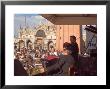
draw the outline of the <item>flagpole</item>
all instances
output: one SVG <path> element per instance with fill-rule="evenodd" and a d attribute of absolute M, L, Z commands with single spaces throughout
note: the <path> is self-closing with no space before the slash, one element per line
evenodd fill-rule
<path fill-rule="evenodd" d="M 26 27 L 26 15 L 25 17 L 25 29 Z"/>

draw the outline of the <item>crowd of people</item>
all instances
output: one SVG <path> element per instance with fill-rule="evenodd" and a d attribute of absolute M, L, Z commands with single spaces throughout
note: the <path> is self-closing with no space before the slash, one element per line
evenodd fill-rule
<path fill-rule="evenodd" d="M 32 71 L 31 70 L 37 66 L 39 65 L 42 67 L 36 67 L 38 68 L 42 68 L 40 72 L 33 75 L 35 76 L 39 76 L 44 75 L 44 76 L 48 75 L 57 76 L 66 76 L 71 75 L 69 76 L 77 75 L 78 71 L 78 65 L 79 67 L 78 60 L 79 59 L 78 56 L 79 50 L 78 45 L 76 41 L 76 37 L 74 36 L 70 36 L 70 43 L 66 42 L 62 45 L 63 47 L 63 51 L 53 49 L 55 48 L 53 47 L 49 50 L 45 50 L 37 48 L 33 49 L 32 48 L 28 48 L 24 47 L 20 49 L 16 47 L 14 47 L 15 51 L 14 52 L 14 75 L 17 76 L 27 76 L 32 75 Z"/>

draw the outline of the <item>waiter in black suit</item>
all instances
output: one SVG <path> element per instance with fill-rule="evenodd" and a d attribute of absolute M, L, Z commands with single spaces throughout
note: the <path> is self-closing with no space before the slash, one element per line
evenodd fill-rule
<path fill-rule="evenodd" d="M 77 74 L 78 70 L 78 56 L 79 50 L 78 45 L 76 41 L 76 37 L 73 35 L 74 36 L 70 36 L 70 40 L 71 44 L 70 42 L 70 47 L 69 47 L 72 53 L 71 54 L 75 61 L 75 70 Z M 71 68 L 71 75 L 74 75 L 74 68 Z"/>

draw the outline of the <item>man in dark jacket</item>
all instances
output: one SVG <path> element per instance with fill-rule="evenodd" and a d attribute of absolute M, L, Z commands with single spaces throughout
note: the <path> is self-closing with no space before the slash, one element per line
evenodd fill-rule
<path fill-rule="evenodd" d="M 28 75 L 22 64 L 18 59 L 14 59 L 14 76 L 28 76 Z"/>
<path fill-rule="evenodd" d="M 76 41 L 76 37 L 74 36 L 70 36 L 70 40 L 71 44 L 70 45 L 70 49 L 72 53 L 71 54 L 74 58 L 76 61 L 78 59 L 78 55 L 79 51 L 78 45 Z"/>
<path fill-rule="evenodd" d="M 75 69 L 77 73 L 78 71 L 78 56 L 79 50 L 78 45 L 76 41 L 76 37 L 73 35 L 74 36 L 70 36 L 70 43 L 71 41 L 70 45 L 69 49 L 70 49 L 72 53 L 71 54 L 73 57 L 75 61 Z M 73 72 L 74 68 L 71 68 L 71 75 L 74 75 L 74 70 Z"/>

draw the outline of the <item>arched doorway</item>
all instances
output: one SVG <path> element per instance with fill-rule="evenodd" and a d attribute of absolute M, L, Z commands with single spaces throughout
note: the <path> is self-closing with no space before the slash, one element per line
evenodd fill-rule
<path fill-rule="evenodd" d="M 37 37 L 34 43 L 34 47 L 40 49 L 38 50 L 42 49 L 43 39 L 44 38 L 39 37 L 41 38 Z"/>
<path fill-rule="evenodd" d="M 29 38 L 28 40 L 27 38 L 26 43 L 27 48 L 30 48 L 32 43 L 32 42 Z"/>
<path fill-rule="evenodd" d="M 23 40 L 19 40 L 19 49 L 23 48 L 24 46 L 25 48 L 25 42 Z"/>
<path fill-rule="evenodd" d="M 43 31 L 45 30 L 39 30 L 37 31 L 35 37 L 36 35 L 36 39 L 34 43 L 35 43 L 34 46 L 34 47 L 38 47 L 39 49 L 43 49 L 44 47 L 44 39 L 46 36 L 45 32 Z"/>
<path fill-rule="evenodd" d="M 53 47 L 54 49 L 54 45 L 53 41 L 50 40 L 50 42 L 49 40 L 47 46 L 48 44 L 48 50 L 52 49 Z"/>
<path fill-rule="evenodd" d="M 36 37 L 41 37 L 45 38 L 46 36 L 44 30 L 38 30 L 36 34 Z"/>

